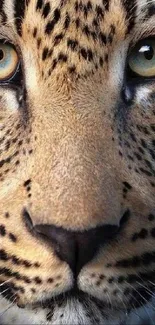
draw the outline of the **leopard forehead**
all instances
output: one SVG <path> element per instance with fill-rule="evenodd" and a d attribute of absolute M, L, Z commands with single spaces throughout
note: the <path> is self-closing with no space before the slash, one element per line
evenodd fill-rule
<path fill-rule="evenodd" d="M 37 65 L 36 69 L 45 84 L 49 78 L 55 76 L 57 69 L 62 74 L 81 76 L 94 73 L 99 69 L 106 69 L 111 50 L 116 44 L 119 48 L 121 42 L 125 40 L 134 27 L 135 31 L 135 38 L 140 32 L 142 25 L 145 30 L 148 26 L 148 20 L 151 28 L 152 22 L 149 21 L 153 15 L 151 9 L 153 4 L 142 3 L 139 1 L 83 1 L 73 1 L 72 4 L 68 1 L 32 1 L 23 1 L 19 3 L 18 1 L 8 2 L 3 1 L 1 5 L 2 18 L 2 22 L 12 29 L 13 26 L 15 34 L 14 36 L 17 41 L 17 33 L 20 38 L 18 40 L 24 54 L 28 48 L 30 52 L 28 57 L 24 57 L 25 61 L 30 61 Z M 33 69 L 30 74 L 34 73 Z"/>
<path fill-rule="evenodd" d="M 58 324 L 100 324 L 110 324 L 124 320 L 126 311 L 143 305 L 154 296 L 155 262 L 154 242 L 155 238 L 155 206 L 154 202 L 155 174 L 155 134 L 154 81 L 149 84 L 135 86 L 134 92 L 129 86 L 124 90 L 126 60 L 129 48 L 139 40 L 154 33 L 155 1 L 127 0 L 45 0 L 1 0 L 0 5 L 0 38 L 15 44 L 21 63 L 20 85 L 0 85 L 0 284 L 0 323 L 5 324 L 11 323 Z M 63 245 L 55 248 L 53 241 L 48 242 L 33 229 L 39 225 L 50 239 L 53 229 L 59 232 Z M 75 276 L 72 265 L 75 261 L 74 254 L 81 261 L 81 270 Z M 113 227 L 121 229 L 112 239 L 103 239 Z M 80 291 L 78 295 L 65 293 L 73 289 L 75 280 Z M 99 235 L 98 229 L 102 231 L 102 239 L 98 245 L 95 232 Z M 95 251 L 89 259 L 90 249 Z M 97 251 L 95 245 L 101 246 Z M 109 309 L 111 304 L 114 310 Z M 59 254 L 62 249 L 64 254 Z"/>

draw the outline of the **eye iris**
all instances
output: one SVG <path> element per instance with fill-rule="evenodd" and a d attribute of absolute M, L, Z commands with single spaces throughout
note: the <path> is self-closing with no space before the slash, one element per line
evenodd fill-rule
<path fill-rule="evenodd" d="M 128 61 L 129 67 L 129 72 L 133 73 L 132 74 L 131 76 L 134 77 L 139 76 L 148 78 L 155 77 L 155 38 L 151 38 L 153 39 L 145 39 L 141 41 L 134 47 L 130 53 Z M 134 76 L 133 74 L 134 72 Z"/>
<path fill-rule="evenodd" d="M 3 43 L 0 42 L 0 82 L 9 80 L 15 73 L 17 69 L 19 61 L 19 59 L 16 51 L 12 45 L 11 44 Z"/>

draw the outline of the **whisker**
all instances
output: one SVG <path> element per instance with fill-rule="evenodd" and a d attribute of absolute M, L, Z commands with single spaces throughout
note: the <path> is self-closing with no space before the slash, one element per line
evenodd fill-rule
<path fill-rule="evenodd" d="M 151 309 L 155 311 L 155 310 L 154 306 L 149 302 L 151 301 L 146 300 L 144 296 L 141 295 L 139 291 L 135 289 L 132 285 L 128 283 L 129 286 L 136 292 L 137 292 L 140 297 L 144 300 L 147 305 L 149 304 L 151 307 Z M 151 321 L 152 323 L 153 321 L 146 308 L 144 304 L 142 305 L 139 303 L 135 297 L 134 298 L 138 303 L 139 307 L 143 307 L 147 315 Z"/>
<path fill-rule="evenodd" d="M 5 292 L 9 291 L 9 288 L 5 289 L 4 291 L 0 292 L 0 296 L 2 296 Z"/>
<path fill-rule="evenodd" d="M 132 309 L 132 313 L 136 315 L 140 320 L 144 321 L 144 318 L 138 314 L 138 312 L 136 307 L 133 303 L 132 306 L 135 308 Z M 137 299 L 136 301 L 138 302 Z M 133 310 L 134 310 L 134 311 L 133 312 Z"/>
<path fill-rule="evenodd" d="M 155 295 L 153 291 L 152 291 L 147 287 L 143 285 L 139 282 L 136 282 L 136 283 L 145 289 L 147 290 L 145 291 L 149 292 L 147 293 L 151 295 L 151 297 L 155 297 Z"/>
<path fill-rule="evenodd" d="M 6 280 L 0 284 L 0 287 L 6 284 L 7 283 L 8 283 L 14 279 L 14 277 L 9 278 L 8 280 Z"/>
<path fill-rule="evenodd" d="M 125 307 L 124 310 L 125 308 L 125 313 L 128 314 L 127 307 L 125 303 L 124 302 L 123 298 L 119 296 L 118 297 L 121 301 L 124 307 Z M 121 289 L 116 283 L 115 286 L 119 291 L 119 292 L 123 294 L 123 290 L 121 290 Z M 125 296 L 124 298 L 126 298 Z"/>
<path fill-rule="evenodd" d="M 149 280 L 148 283 L 149 281 L 151 285 L 152 284 L 154 286 L 155 286 L 155 282 L 154 284 L 153 282 Z"/>

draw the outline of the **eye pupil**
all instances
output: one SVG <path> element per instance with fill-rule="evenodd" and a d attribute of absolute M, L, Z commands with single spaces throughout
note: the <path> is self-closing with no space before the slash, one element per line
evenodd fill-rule
<path fill-rule="evenodd" d="M 154 56 L 154 49 L 150 46 L 147 47 L 149 48 L 145 51 L 144 52 L 144 57 L 148 60 L 152 60 Z"/>
<path fill-rule="evenodd" d="M 4 58 L 4 53 L 2 49 L 0 49 L 0 60 L 1 62 Z"/>

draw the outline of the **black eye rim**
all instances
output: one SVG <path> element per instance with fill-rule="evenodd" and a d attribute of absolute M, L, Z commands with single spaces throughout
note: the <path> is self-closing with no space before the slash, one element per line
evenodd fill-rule
<path fill-rule="evenodd" d="M 143 42 L 144 44 L 145 40 L 146 42 L 153 41 L 155 42 L 155 35 L 152 35 L 139 40 L 138 42 L 134 44 L 132 43 L 130 44 L 127 56 L 126 63 L 125 71 L 126 73 L 126 81 L 134 82 L 138 84 L 143 83 L 150 83 L 154 81 L 155 79 L 155 75 L 153 76 L 144 76 L 140 75 L 132 70 L 129 64 L 129 58 L 134 49 L 140 47 L 144 46 Z"/>

